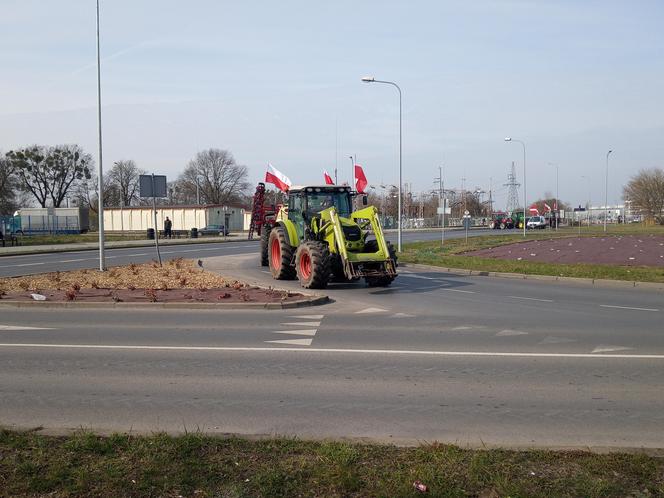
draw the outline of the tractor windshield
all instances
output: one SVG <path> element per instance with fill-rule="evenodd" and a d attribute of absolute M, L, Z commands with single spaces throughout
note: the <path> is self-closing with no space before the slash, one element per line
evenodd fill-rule
<path fill-rule="evenodd" d="M 307 203 L 306 212 L 309 217 L 311 217 L 324 210 L 334 206 L 341 217 L 349 217 L 351 212 L 349 193 L 341 192 L 320 192 L 318 193 L 312 193 L 307 195 Z"/>

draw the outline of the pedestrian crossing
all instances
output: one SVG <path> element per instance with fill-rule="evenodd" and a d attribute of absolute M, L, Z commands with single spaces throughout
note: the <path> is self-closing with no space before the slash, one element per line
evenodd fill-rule
<path fill-rule="evenodd" d="M 292 315 L 287 318 L 294 320 L 280 323 L 281 327 L 288 327 L 284 329 L 272 331 L 273 334 L 277 334 L 295 336 L 305 336 L 299 338 L 279 339 L 264 341 L 266 343 L 281 344 L 292 346 L 310 346 L 318 330 L 324 317 L 321 313 L 314 315 Z"/>

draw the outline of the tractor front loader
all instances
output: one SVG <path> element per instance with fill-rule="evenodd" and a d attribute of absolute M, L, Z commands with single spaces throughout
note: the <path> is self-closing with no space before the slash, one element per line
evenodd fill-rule
<path fill-rule="evenodd" d="M 269 233 L 269 238 L 261 247 L 261 262 L 267 262 L 274 279 L 292 279 L 297 277 L 304 288 L 324 288 L 332 278 L 342 281 L 353 281 L 364 278 L 368 286 L 389 286 L 397 275 L 397 256 L 393 246 L 385 240 L 375 207 L 370 206 L 351 212 L 352 200 L 356 194 L 347 187 L 325 186 L 291 187 L 288 205 L 281 208 Z"/>

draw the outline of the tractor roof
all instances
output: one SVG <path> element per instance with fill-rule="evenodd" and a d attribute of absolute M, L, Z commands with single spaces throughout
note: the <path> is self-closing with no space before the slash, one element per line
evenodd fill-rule
<path fill-rule="evenodd" d="M 304 191 L 313 193 L 316 192 L 346 192 L 350 193 L 352 190 L 349 186 L 345 185 L 298 185 L 296 186 L 291 186 L 289 189 L 289 193 L 296 193 Z"/>

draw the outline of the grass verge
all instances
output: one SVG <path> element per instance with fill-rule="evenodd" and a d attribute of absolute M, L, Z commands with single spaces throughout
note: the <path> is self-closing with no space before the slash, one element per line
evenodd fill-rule
<path fill-rule="evenodd" d="M 570 277 L 648 282 L 664 282 L 664 268 L 607 265 L 582 263 L 572 264 L 564 264 L 529 261 L 521 261 L 494 259 L 463 255 L 464 252 L 500 246 L 522 241 L 522 235 L 493 235 L 470 237 L 467 244 L 463 238 L 446 240 L 444 248 L 440 248 L 440 241 L 432 242 L 421 242 L 406 244 L 399 260 L 403 262 L 417 263 L 449 268 L 471 269 L 473 270 Z M 577 236 L 573 229 L 558 232 L 549 231 L 528 234 L 528 240 L 546 239 L 554 237 Z M 664 234 L 661 230 L 657 229 L 646 233 Z M 589 232 L 587 236 L 596 236 L 596 232 Z"/>
<path fill-rule="evenodd" d="M 63 438 L 1 430 L 0 435 L 0 496 L 222 496 L 229 497 L 260 496 L 415 496 L 413 482 L 419 480 L 428 486 L 430 496 L 521 496 L 648 497 L 664 495 L 664 459 L 638 454 L 539 451 L 465 450 L 454 446 L 433 444 L 414 448 L 335 442 L 308 442 L 289 439 L 252 440 L 206 436 L 198 433 L 175 437 L 161 434 L 149 436 L 113 435 L 105 438 L 84 431 Z"/>

